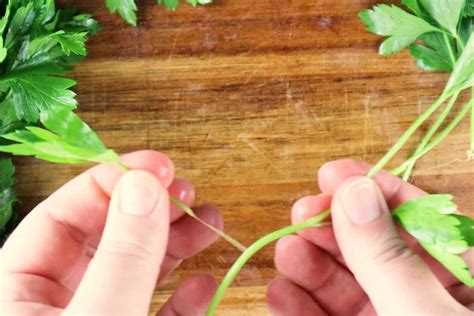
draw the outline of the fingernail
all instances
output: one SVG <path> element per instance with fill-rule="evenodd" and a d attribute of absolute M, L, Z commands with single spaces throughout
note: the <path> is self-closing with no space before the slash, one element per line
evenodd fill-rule
<path fill-rule="evenodd" d="M 149 214 L 154 210 L 162 194 L 161 186 L 156 178 L 147 172 L 141 171 L 132 171 L 127 173 L 120 179 L 119 188 L 120 198 L 119 207 L 121 212 L 129 215 L 142 216 Z"/>
<path fill-rule="evenodd" d="M 380 217 L 383 211 L 386 207 L 386 203 L 383 199 L 374 181 L 367 178 L 361 178 L 356 180 L 345 189 L 342 197 L 343 199 L 342 204 L 346 214 L 352 223 L 359 225 L 370 223 Z"/>

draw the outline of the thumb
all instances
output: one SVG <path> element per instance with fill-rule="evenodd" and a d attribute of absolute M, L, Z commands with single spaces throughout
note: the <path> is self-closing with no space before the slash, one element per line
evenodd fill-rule
<path fill-rule="evenodd" d="M 70 304 L 66 309 L 66 313 L 88 315 L 147 315 L 150 302 L 167 246 L 169 226 L 169 201 L 167 191 L 154 176 L 144 171 L 131 171 L 122 176 L 113 192 L 107 219 L 101 241 Z"/>
<path fill-rule="evenodd" d="M 432 314 L 445 315 L 452 314 L 454 308 L 461 307 L 447 292 L 425 264 L 416 254 L 409 249 L 399 234 L 393 222 L 386 202 L 375 182 L 367 178 L 361 177 L 350 179 L 341 186 L 334 196 L 332 204 L 332 217 L 336 238 L 346 263 L 360 284 L 368 295 L 378 314 L 385 315 L 419 315 Z"/>

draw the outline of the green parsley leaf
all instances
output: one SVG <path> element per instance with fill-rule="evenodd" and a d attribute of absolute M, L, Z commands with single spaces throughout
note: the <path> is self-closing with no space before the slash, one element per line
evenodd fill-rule
<path fill-rule="evenodd" d="M 420 242 L 420 245 L 433 257 L 445 267 L 457 278 L 468 287 L 474 287 L 474 280 L 465 261 L 458 255 L 445 252 L 437 246 Z"/>
<path fill-rule="evenodd" d="M 407 7 L 414 13 L 418 16 L 421 17 L 423 16 L 422 8 L 420 6 L 418 2 L 418 0 L 402 0 L 402 4 L 403 4 Z"/>
<path fill-rule="evenodd" d="M 8 21 L 10 14 L 10 7 L 8 4 L 5 9 L 5 13 L 1 20 L 0 21 L 0 35 L 3 34 L 3 33 L 8 22 Z M 7 55 L 8 50 L 4 46 L 4 41 L 3 36 L 0 36 L 0 63 L 4 61 Z"/>
<path fill-rule="evenodd" d="M 434 70 L 452 72 L 454 66 L 450 58 L 450 55 L 442 34 L 431 32 L 423 35 L 419 38 L 424 44 L 415 44 L 410 46 L 409 50 L 411 54 L 416 60 L 419 67 L 426 70 Z"/>
<path fill-rule="evenodd" d="M 474 287 L 474 279 L 471 275 L 466 263 L 462 259 L 459 255 L 467 251 L 472 243 L 472 236 L 474 236 L 474 228 L 472 219 L 460 215 L 454 214 L 458 208 L 453 202 L 453 197 L 450 195 L 427 195 L 417 199 L 409 201 L 403 204 L 392 213 L 394 217 L 408 233 L 417 239 L 422 247 L 426 249 L 429 253 L 449 270 L 452 274 L 469 287 Z"/>
<path fill-rule="evenodd" d="M 434 19 L 444 28 L 454 35 L 458 34 L 457 33 L 457 29 L 458 23 L 464 8 L 465 0 L 419 0 L 421 4 Z"/>
<path fill-rule="evenodd" d="M 212 0 L 187 0 L 187 2 L 194 6 L 197 6 L 198 4 L 203 5 L 211 4 L 212 2 Z"/>
<path fill-rule="evenodd" d="M 118 155 L 113 151 L 106 148 L 92 129 L 75 114 L 67 109 L 61 109 L 59 110 L 53 110 L 41 113 L 41 121 L 45 128 L 30 126 L 2 136 L 2 137 L 14 143 L 9 145 L 0 146 L 0 151 L 22 156 L 34 156 L 37 158 L 58 163 L 68 163 L 72 164 L 89 162 L 108 163 L 112 163 L 119 164 L 118 159 Z"/>
<path fill-rule="evenodd" d="M 13 104 L 11 104 L 11 99 L 7 99 L 0 103 L 0 135 L 2 135 L 24 127 L 26 125 L 26 121 L 18 121 Z M 1 138 L 0 140 L 0 144 L 2 144 Z"/>
<path fill-rule="evenodd" d="M 426 33 L 440 31 L 439 29 L 433 26 L 424 20 L 407 12 L 396 6 L 391 6 L 383 4 L 375 6 L 372 10 L 365 10 L 359 14 L 361 21 L 367 26 L 369 31 L 376 34 L 390 37 L 380 46 L 380 54 L 385 55 L 392 54 L 400 52 L 414 42 L 417 38 Z"/>
<path fill-rule="evenodd" d="M 474 0 L 466 0 L 466 3 L 463 12 L 463 16 L 468 17 L 473 17 L 474 15 Z"/>
<path fill-rule="evenodd" d="M 75 93 L 68 89 L 76 83 L 70 79 L 45 75 L 40 72 L 36 74 L 31 68 L 28 72 L 22 71 L 16 72 L 12 72 L 7 76 L 3 78 L 3 82 L 10 86 L 11 100 L 14 106 L 18 119 L 23 119 L 29 122 L 37 122 L 40 112 L 56 108 L 62 108 L 75 109 L 77 102 L 75 99 Z"/>
<path fill-rule="evenodd" d="M 157 4 L 162 5 L 160 4 L 164 4 L 168 9 L 175 10 L 178 6 L 180 2 L 180 0 L 156 0 Z"/>
<path fill-rule="evenodd" d="M 33 6 L 33 2 L 31 2 L 26 5 L 19 7 L 17 11 L 13 15 L 12 19 L 7 29 L 5 41 L 5 46 L 7 49 L 13 46 L 20 38 L 28 33 L 36 15 Z"/>
<path fill-rule="evenodd" d="M 14 191 L 13 186 L 16 182 L 14 178 L 15 169 L 13 165 L 11 160 L 7 159 L 0 159 L 0 234 L 3 235 L 5 234 L 6 227 L 8 223 L 12 220 L 14 212 L 12 208 L 17 199 Z"/>
<path fill-rule="evenodd" d="M 64 31 L 67 33 L 80 33 L 85 32 L 92 35 L 96 34 L 102 30 L 98 22 L 92 18 L 91 14 L 77 14 L 77 10 L 73 7 L 69 7 L 59 11 L 57 15 L 57 24 L 56 28 Z"/>
<path fill-rule="evenodd" d="M 137 20 L 136 15 L 137 7 L 134 0 L 106 0 L 106 5 L 109 10 L 112 14 L 118 13 L 126 22 L 136 27 Z"/>
<path fill-rule="evenodd" d="M 117 13 L 128 23 L 134 26 L 138 25 L 137 24 L 136 11 L 138 10 L 136 5 L 135 0 L 106 0 L 106 5 L 109 10 L 112 14 Z M 164 5 L 167 9 L 176 10 L 180 3 L 180 0 L 155 0 L 158 5 Z M 199 4 L 204 5 L 212 3 L 212 0 L 187 0 L 187 2 L 196 7 Z"/>
<path fill-rule="evenodd" d="M 5 8 L 5 13 L 0 22 L 0 86 L 0 107 L 11 107 L 0 112 L 11 114 L 13 109 L 18 122 L 26 121 L 34 123 L 38 121 L 40 112 L 58 108 L 65 108 L 72 109 L 76 107 L 75 93 L 69 90 L 76 82 L 60 76 L 80 62 L 87 53 L 85 46 L 88 35 L 96 32 L 100 29 L 96 21 L 86 14 L 76 15 L 76 9 L 56 10 L 54 0 L 41 0 L 29 1 L 9 0 Z M 10 126 L 17 125 L 11 122 Z"/>
<path fill-rule="evenodd" d="M 180 2 L 180 0 L 156 0 L 157 4 L 161 5 L 162 4 L 167 8 L 173 10 L 174 10 L 179 6 Z M 194 6 L 195 6 L 199 5 L 197 4 L 204 5 L 212 3 L 212 0 L 187 0 L 187 2 Z"/>
<path fill-rule="evenodd" d="M 453 216 L 461 223 L 458 227 L 463 237 L 466 241 L 470 247 L 474 246 L 474 235 L 473 231 L 474 227 L 474 219 L 472 218 L 467 217 L 463 216 L 459 216 L 454 214 Z"/>
<path fill-rule="evenodd" d="M 70 56 L 72 52 L 73 53 L 81 56 L 85 56 L 87 52 L 85 47 L 85 43 L 87 39 L 87 32 L 75 33 L 67 33 L 62 30 L 49 34 L 36 38 L 27 44 L 27 48 L 23 48 L 22 51 L 27 50 L 27 55 L 22 58 L 25 59 L 30 58 L 35 55 L 49 50 L 53 47 L 59 44 L 63 52 L 66 56 Z M 21 50 L 19 54 L 22 54 Z"/>

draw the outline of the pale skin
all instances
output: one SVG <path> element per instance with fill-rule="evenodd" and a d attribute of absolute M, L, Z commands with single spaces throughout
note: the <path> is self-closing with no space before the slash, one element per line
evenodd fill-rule
<path fill-rule="evenodd" d="M 175 178 L 173 164 L 165 155 L 151 151 L 140 151 L 123 156 L 121 161 L 132 170 L 126 174 L 115 166 L 103 165 L 92 168 L 66 184 L 34 209 L 10 237 L 2 250 L 0 277 L 1 315 L 147 315 L 154 287 L 185 259 L 199 252 L 217 240 L 216 236 L 177 208 L 169 205 L 168 196 L 173 195 L 193 207 L 195 192 L 189 181 Z M 422 251 L 413 240 L 404 235 L 402 240 L 389 216 L 387 202 L 391 209 L 404 201 L 425 194 L 421 190 L 385 173 L 376 177 L 374 182 L 362 177 L 371 167 L 367 164 L 345 159 L 325 165 L 319 172 L 319 184 L 322 194 L 301 199 L 292 208 L 292 222 L 299 222 L 328 208 L 332 209 L 333 227 L 307 230 L 279 241 L 276 246 L 275 263 L 278 270 L 284 277 L 270 282 L 268 290 L 268 304 L 272 315 L 448 315 L 472 315 L 470 309 L 474 308 L 474 292 L 461 284 Z M 185 315 L 203 315 L 218 283 L 211 276 L 195 276 L 183 282 L 159 312 L 160 316 Z M 216 207 L 207 206 L 195 208 L 197 215 L 221 230 L 224 222 Z M 472 269 L 474 256 L 470 253 L 466 256 Z"/>

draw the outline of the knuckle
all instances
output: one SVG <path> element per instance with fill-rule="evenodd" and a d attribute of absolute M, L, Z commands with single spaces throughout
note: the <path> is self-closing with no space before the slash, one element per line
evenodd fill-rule
<path fill-rule="evenodd" d="M 128 241 L 106 240 L 108 241 L 101 242 L 95 254 L 95 256 L 103 255 L 108 256 L 129 257 L 139 261 L 143 261 L 146 262 L 157 257 L 157 254 L 151 251 L 145 247 L 135 242 Z"/>
<path fill-rule="evenodd" d="M 393 236 L 388 239 L 384 240 L 381 247 L 377 247 L 378 250 L 373 254 L 373 259 L 377 264 L 384 265 L 400 265 L 413 260 L 416 258 L 416 254 L 406 245 L 403 239 L 399 236 Z"/>

